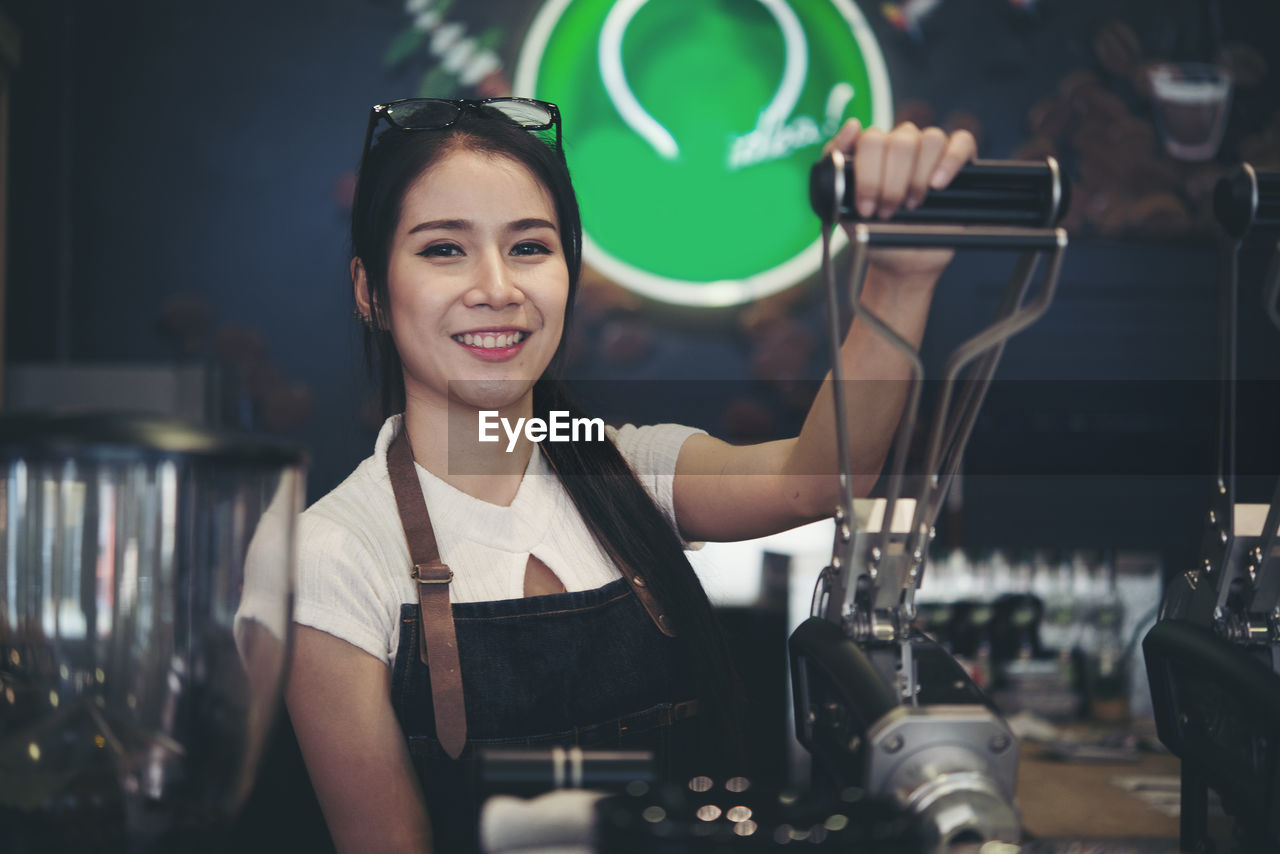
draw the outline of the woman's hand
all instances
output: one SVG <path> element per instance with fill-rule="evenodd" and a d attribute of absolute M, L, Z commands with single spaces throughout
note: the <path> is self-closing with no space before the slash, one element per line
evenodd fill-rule
<path fill-rule="evenodd" d="M 888 132 L 875 128 L 863 128 L 858 119 L 849 119 L 824 147 L 824 155 L 838 149 L 853 160 L 855 179 L 855 206 L 864 220 L 887 220 L 901 208 L 914 209 L 922 202 L 930 189 L 940 189 L 948 185 L 958 170 L 976 155 L 976 143 L 969 131 L 961 130 L 949 135 L 936 126 L 922 130 L 908 122 Z M 953 256 L 951 250 L 874 250 L 869 262 L 889 277 L 910 280 L 926 281 L 931 285 Z M 852 236 L 853 224 L 845 224 L 846 231 Z"/>

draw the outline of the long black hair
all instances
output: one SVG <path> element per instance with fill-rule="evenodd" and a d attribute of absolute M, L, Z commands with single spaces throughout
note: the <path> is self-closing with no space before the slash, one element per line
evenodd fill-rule
<path fill-rule="evenodd" d="M 685 553 L 680 539 L 612 442 L 543 443 L 542 447 L 561 483 L 599 544 L 620 569 L 640 569 L 678 638 L 688 670 L 685 675 L 700 692 L 700 729 L 708 736 L 709 760 L 727 765 L 738 764 L 741 750 L 737 683 L 728 648 L 709 601 Z M 571 399 L 561 378 L 568 330 L 581 272 L 582 229 L 577 201 L 563 156 L 537 135 L 478 109 L 464 109 L 456 123 L 443 131 L 383 131 L 369 151 L 358 179 L 352 214 L 352 254 L 363 262 L 371 303 L 377 316 L 389 305 L 387 275 L 391 245 L 407 189 L 433 165 L 453 150 L 467 150 L 505 157 L 524 165 L 551 195 L 570 282 L 563 333 L 552 360 L 533 388 L 533 415 L 547 419 L 551 411 L 569 411 L 574 418 L 584 415 Z M 371 373 L 379 380 L 384 418 L 404 409 L 403 367 L 387 323 L 365 324 L 365 351 Z"/>

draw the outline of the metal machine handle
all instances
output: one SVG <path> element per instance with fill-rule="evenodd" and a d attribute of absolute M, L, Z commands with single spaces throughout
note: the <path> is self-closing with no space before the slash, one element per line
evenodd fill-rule
<path fill-rule="evenodd" d="M 931 191 L 916 210 L 901 212 L 886 222 L 859 222 L 852 230 L 852 313 L 902 355 L 911 367 L 911 383 L 895 442 L 888 479 L 885 520 L 892 519 L 902 491 L 907 449 L 917 416 L 924 369 L 916 350 L 859 301 L 871 247 L 971 248 L 1017 250 L 1023 255 L 992 323 L 963 344 L 948 362 L 941 409 L 932 433 L 929 463 L 934 476 L 927 480 L 917 501 L 907 549 L 911 567 L 881 575 L 878 564 L 890 551 L 892 524 L 882 525 L 867 567 L 859 568 L 847 523 L 838 526 L 831 573 L 823 573 L 821 596 L 840 610 L 854 605 L 849 598 L 862 589 L 852 623 L 854 635 L 886 638 L 887 625 L 877 625 L 875 614 L 883 609 L 912 611 L 931 525 L 959 464 L 959 460 L 1006 341 L 1043 315 L 1053 297 L 1067 240 L 1064 230 L 1047 227 L 1061 218 L 1068 192 L 1055 160 L 1036 163 L 979 161 L 964 166 L 945 190 Z M 838 523 L 854 519 L 851 464 L 847 445 L 848 423 L 840 358 L 839 294 L 830 254 L 830 235 L 837 221 L 859 220 L 854 207 L 853 163 L 837 150 L 816 163 L 810 174 L 810 200 L 823 222 L 824 275 L 827 291 L 841 494 Z M 1029 284 L 1042 254 L 1050 258 L 1041 290 L 1028 301 Z M 952 410 L 952 392 L 963 370 L 970 368 L 970 386 Z M 870 587 L 835 574 L 863 576 Z M 891 633 L 897 635 L 904 627 L 896 624 Z"/>
<path fill-rule="evenodd" d="M 1228 237 L 1229 266 L 1226 272 L 1233 287 L 1236 275 L 1235 253 L 1240 243 L 1248 232 L 1268 232 L 1271 239 L 1280 239 L 1280 169 L 1258 169 L 1247 163 L 1242 163 L 1219 180 L 1215 187 L 1214 200 L 1215 214 L 1221 227 Z M 1280 241 L 1263 283 L 1263 302 L 1265 310 L 1275 326 L 1280 329 Z"/>
<path fill-rule="evenodd" d="M 1235 521 L 1236 497 L 1236 381 L 1238 374 L 1238 340 L 1239 254 L 1246 241 L 1262 232 L 1263 239 L 1277 242 L 1262 285 L 1262 307 L 1275 326 L 1280 329 L 1280 170 L 1261 170 L 1245 162 L 1233 168 L 1215 187 L 1215 213 L 1222 229 L 1219 364 L 1220 393 L 1216 445 L 1217 467 L 1217 490 L 1211 502 L 1211 523 L 1203 555 L 1213 571 L 1215 595 L 1198 599 L 1189 616 L 1213 623 L 1231 640 L 1244 643 L 1274 643 L 1280 628 L 1273 615 L 1280 600 L 1280 556 L 1273 554 L 1279 542 L 1275 531 L 1280 522 L 1280 486 L 1273 497 L 1259 543 L 1238 549 Z"/>

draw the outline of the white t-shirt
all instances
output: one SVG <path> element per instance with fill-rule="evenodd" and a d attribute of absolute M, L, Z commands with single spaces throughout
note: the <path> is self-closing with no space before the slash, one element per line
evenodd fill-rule
<path fill-rule="evenodd" d="M 305 511 L 300 518 L 297 555 L 298 580 L 293 621 L 333 634 L 390 665 L 398 648 L 401 604 L 417 603 L 416 585 L 410 577 L 411 560 L 387 471 L 386 450 L 401 428 L 402 416 L 388 418 L 379 434 L 373 455 L 363 461 L 344 482 Z M 442 561 L 455 572 L 449 593 L 453 602 L 489 601 L 522 597 L 526 563 L 531 554 L 544 561 L 568 591 L 594 589 L 622 576 L 604 554 L 541 453 L 534 452 L 513 503 L 504 507 L 481 501 L 449 485 L 416 465 Z M 678 425 L 628 426 L 606 432 L 674 529 L 673 484 L 677 455 L 685 440 L 699 430 Z"/>

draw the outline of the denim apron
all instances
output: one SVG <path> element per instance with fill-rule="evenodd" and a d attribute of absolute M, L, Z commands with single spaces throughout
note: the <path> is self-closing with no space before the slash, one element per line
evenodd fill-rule
<path fill-rule="evenodd" d="M 458 759 L 451 758 L 437 738 L 430 669 L 420 654 L 420 604 L 402 604 L 399 642 L 391 681 L 391 699 L 426 798 L 437 852 L 478 851 L 479 755 L 485 747 L 572 747 L 653 751 L 656 775 L 666 777 L 689 773 L 697 763 L 696 694 L 677 639 L 662 632 L 625 578 L 599 588 L 517 599 L 451 605 L 465 708 L 466 740 Z"/>
<path fill-rule="evenodd" d="M 426 797 L 438 853 L 477 850 L 479 751 L 488 746 L 580 746 L 587 749 L 641 749 L 653 751 L 659 777 L 684 772 L 676 758 L 693 756 L 693 692 L 683 674 L 676 640 L 661 634 L 624 581 L 620 579 L 597 589 L 510 600 L 452 604 L 466 704 L 468 741 L 459 760 L 449 759 L 435 736 L 430 674 L 418 655 L 418 605 L 402 604 L 400 638 L 391 684 L 392 700 Z"/>

